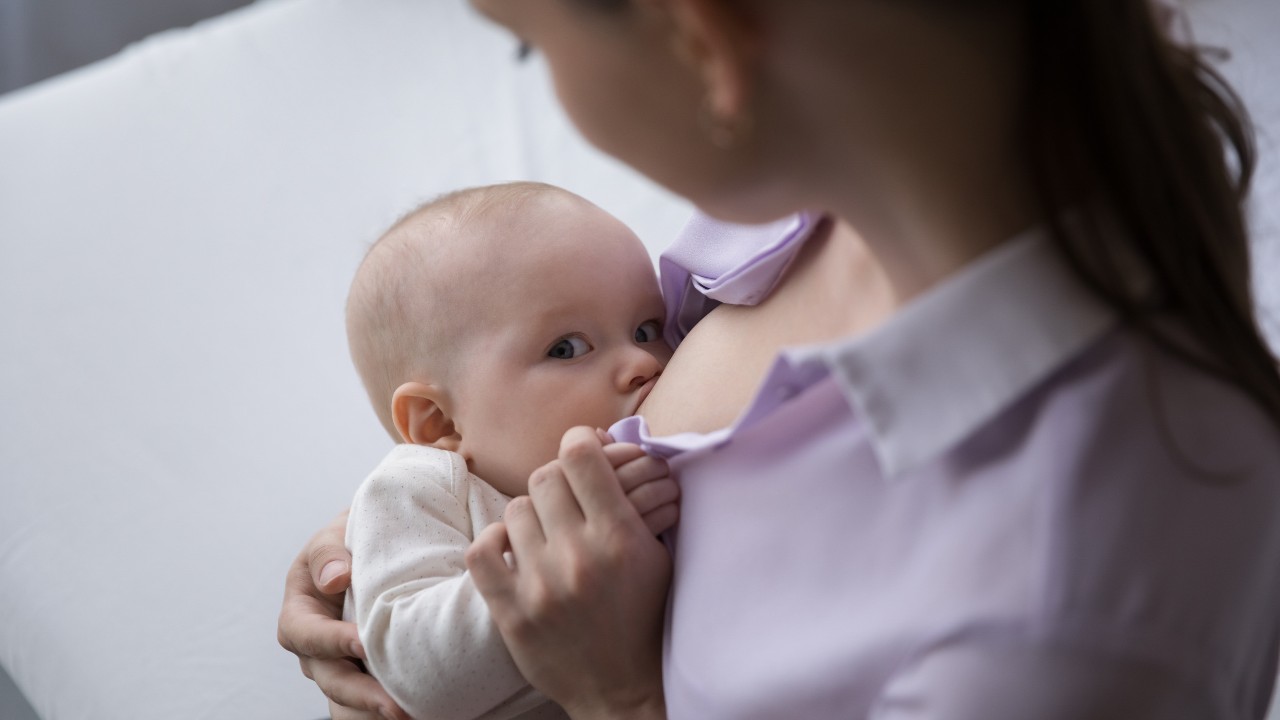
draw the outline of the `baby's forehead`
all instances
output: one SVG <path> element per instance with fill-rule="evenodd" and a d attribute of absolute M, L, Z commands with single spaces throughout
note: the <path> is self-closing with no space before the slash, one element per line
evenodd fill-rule
<path fill-rule="evenodd" d="M 615 258 L 623 258 L 647 262 L 647 252 L 626 226 L 608 214 L 586 201 L 571 195 L 560 196 L 548 194 L 509 204 L 496 204 L 481 211 L 454 218 L 452 243 L 459 261 L 472 260 L 470 270 L 487 271 L 503 268 L 516 272 L 553 272 L 563 275 L 566 270 Z"/>
<path fill-rule="evenodd" d="M 531 191 L 511 192 L 504 188 L 470 191 L 424 208 L 405 219 L 388 233 L 385 262 L 402 279 L 398 291 L 418 299 L 407 301 L 420 312 L 447 312 L 466 317 L 495 310 L 494 303 L 504 306 L 539 297 L 546 289 L 564 284 L 595 286 L 603 300 L 612 295 L 613 288 L 598 281 L 618 276 L 653 277 L 653 266 L 645 248 L 626 226 L 591 203 L 567 191 L 538 186 Z"/>

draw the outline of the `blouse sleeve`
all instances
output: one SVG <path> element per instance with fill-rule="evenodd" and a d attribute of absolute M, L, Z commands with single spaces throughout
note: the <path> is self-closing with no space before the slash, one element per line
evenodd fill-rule
<path fill-rule="evenodd" d="M 870 716 L 872 720 L 1085 720 L 1112 718 L 1131 720 L 1224 720 L 1228 715 L 1213 703 L 1209 691 L 1155 663 L 1070 647 L 1023 641 L 971 641 L 949 645 L 928 653 L 910 663 L 888 681 Z"/>

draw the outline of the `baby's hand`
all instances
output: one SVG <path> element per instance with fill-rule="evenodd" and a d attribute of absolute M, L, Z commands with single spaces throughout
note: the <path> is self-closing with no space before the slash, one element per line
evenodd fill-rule
<path fill-rule="evenodd" d="M 633 506 L 642 517 L 650 531 L 657 535 L 674 526 L 678 518 L 679 487 L 670 477 L 666 462 L 646 455 L 638 445 L 623 443 L 613 443 L 611 437 L 599 430 L 602 441 L 606 443 L 603 449 L 606 457 L 614 469 L 622 489 Z"/>

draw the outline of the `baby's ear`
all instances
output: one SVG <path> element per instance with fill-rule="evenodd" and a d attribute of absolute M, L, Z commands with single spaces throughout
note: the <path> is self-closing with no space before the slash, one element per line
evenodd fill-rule
<path fill-rule="evenodd" d="M 430 446 L 446 450 L 456 451 L 461 439 L 456 431 L 445 394 L 439 386 L 415 382 L 407 382 L 397 387 L 392 398 L 392 419 L 404 443 Z"/>

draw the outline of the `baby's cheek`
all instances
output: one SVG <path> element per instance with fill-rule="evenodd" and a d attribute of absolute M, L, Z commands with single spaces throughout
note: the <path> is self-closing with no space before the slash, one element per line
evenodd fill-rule
<path fill-rule="evenodd" d="M 497 489 L 507 495 L 512 496 L 528 494 L 528 480 L 531 474 L 539 468 L 556 459 L 562 434 L 551 428 L 543 426 L 539 432 L 519 437 L 508 448 L 493 481 L 485 478 Z"/>
<path fill-rule="evenodd" d="M 499 469 L 495 469 L 487 475 L 480 473 L 476 474 L 505 495 L 513 497 L 528 494 L 528 477 L 537 466 L 526 468 L 522 465 L 507 465 Z"/>
<path fill-rule="evenodd" d="M 472 443 L 468 465 L 470 472 L 505 495 L 514 497 L 527 494 L 528 476 L 538 466 L 529 461 L 521 444 L 527 439 L 513 433 L 504 438 L 500 437 L 489 437 L 490 443 Z"/>

